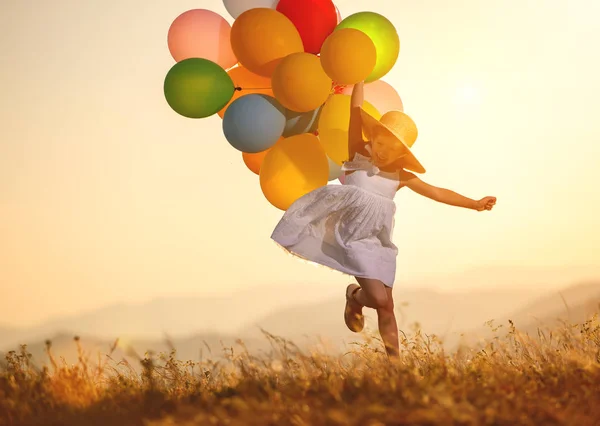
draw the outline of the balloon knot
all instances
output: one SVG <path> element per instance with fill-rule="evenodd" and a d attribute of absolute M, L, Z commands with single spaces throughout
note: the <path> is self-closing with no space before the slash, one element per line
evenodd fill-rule
<path fill-rule="evenodd" d="M 240 86 L 234 88 L 236 89 L 234 90 L 238 91 L 242 91 L 242 87 L 238 87 Z"/>

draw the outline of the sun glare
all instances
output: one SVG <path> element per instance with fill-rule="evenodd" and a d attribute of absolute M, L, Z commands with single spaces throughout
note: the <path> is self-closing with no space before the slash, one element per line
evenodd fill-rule
<path fill-rule="evenodd" d="M 464 84 L 456 88 L 455 93 L 454 100 L 457 105 L 465 106 L 466 105 L 478 105 L 481 101 L 481 94 L 479 89 L 471 84 Z"/>

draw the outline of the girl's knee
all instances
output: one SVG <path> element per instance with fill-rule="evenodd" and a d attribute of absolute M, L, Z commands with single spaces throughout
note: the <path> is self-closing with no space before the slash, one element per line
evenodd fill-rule
<path fill-rule="evenodd" d="M 383 316 L 387 317 L 390 316 L 394 316 L 395 314 L 393 306 L 394 305 L 389 303 L 384 306 L 379 308 L 377 308 L 377 312 L 380 317 Z"/>
<path fill-rule="evenodd" d="M 393 314 L 394 312 L 394 303 L 392 295 L 390 293 L 392 292 L 386 292 L 385 295 L 386 296 L 385 301 L 381 300 L 382 303 L 378 306 L 377 310 L 382 313 L 389 313 Z"/>
<path fill-rule="evenodd" d="M 376 309 L 386 309 L 390 302 L 390 299 L 385 291 L 381 291 L 381 292 L 378 291 L 373 294 L 369 295 L 373 306 Z"/>
<path fill-rule="evenodd" d="M 369 302 L 368 306 L 377 309 L 388 309 L 391 303 L 393 304 L 391 292 L 391 288 L 385 286 L 385 284 L 379 280 L 362 278 L 356 278 L 362 289 L 366 298 Z"/>

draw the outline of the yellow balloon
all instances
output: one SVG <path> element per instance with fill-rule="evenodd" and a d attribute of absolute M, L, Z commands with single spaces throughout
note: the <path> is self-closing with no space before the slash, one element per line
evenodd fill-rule
<path fill-rule="evenodd" d="M 297 112 L 307 112 L 315 110 L 322 105 L 327 99 L 331 91 L 332 81 L 325 72 L 318 57 L 312 54 L 303 52 L 292 54 L 286 57 L 278 64 L 273 73 L 272 80 L 272 89 L 276 98 L 285 108 Z"/>
<path fill-rule="evenodd" d="M 351 96 L 341 94 L 337 94 L 330 97 L 323 107 L 320 115 L 318 128 L 319 138 L 328 157 L 339 165 L 348 160 L 348 131 L 350 119 L 350 114 Z M 363 108 L 371 115 L 377 119 L 381 119 L 381 115 L 374 106 L 364 100 Z"/>
<path fill-rule="evenodd" d="M 355 84 L 366 79 L 371 73 L 375 67 L 377 58 L 375 46 L 371 38 L 361 31 L 351 28 L 345 28 L 332 32 L 325 41 L 322 47 L 320 54 L 321 63 L 323 68 L 329 77 L 338 84 L 349 85 Z"/>
<path fill-rule="evenodd" d="M 265 8 L 252 8 L 243 13 L 233 22 L 230 39 L 233 51 L 241 65 L 253 73 L 266 77 L 270 77 L 280 60 L 290 54 L 304 51 L 303 43 L 297 29 L 289 18 L 276 10 Z"/>
<path fill-rule="evenodd" d="M 316 135 L 305 133 L 280 140 L 268 152 L 260 168 L 260 183 L 263 194 L 272 205 L 281 210 L 286 210 L 300 197 L 318 188 L 327 184 L 329 173 L 329 164 L 324 150 Z"/>

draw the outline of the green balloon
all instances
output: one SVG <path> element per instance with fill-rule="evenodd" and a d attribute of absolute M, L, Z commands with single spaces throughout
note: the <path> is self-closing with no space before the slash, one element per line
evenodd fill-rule
<path fill-rule="evenodd" d="M 174 65 L 167 74 L 164 83 L 164 92 L 166 100 L 173 110 L 184 117 L 193 118 L 205 118 L 218 112 L 232 99 L 235 89 L 233 81 L 224 69 L 217 64 L 209 60 L 201 58 L 190 58 L 181 61 Z"/>
<path fill-rule="evenodd" d="M 349 16 L 339 23 L 335 30 L 346 28 L 353 28 L 361 31 L 371 38 L 376 48 L 377 57 L 376 66 L 364 82 L 371 82 L 380 79 L 392 69 L 396 62 L 399 55 L 400 47 L 400 40 L 395 27 L 388 19 L 381 15 L 373 12 L 360 12 Z"/>

